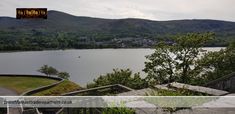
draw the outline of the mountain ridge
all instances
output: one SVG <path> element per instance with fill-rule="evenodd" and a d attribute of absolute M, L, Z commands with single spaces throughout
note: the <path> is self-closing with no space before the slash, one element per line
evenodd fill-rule
<path fill-rule="evenodd" d="M 231 23 L 235 25 L 235 22 L 218 20 L 206 19 L 190 19 L 178 20 L 160 21 L 144 19 L 133 18 L 115 19 L 107 19 L 90 17 L 82 16 L 76 16 L 62 12 L 53 10 L 49 11 L 48 12 L 48 19 L 46 20 L 40 20 L 38 21 L 36 22 L 32 20 L 28 19 L 17 20 L 17 19 L 10 17 L 0 17 L 0 25 L 3 25 L 2 27 L 4 27 L 4 26 L 3 22 L 1 21 L 5 21 L 9 20 L 11 23 L 8 23 L 8 26 L 6 26 L 5 29 L 8 27 L 12 27 L 17 26 L 18 23 L 20 23 L 24 25 L 20 27 L 22 27 L 28 23 L 33 23 L 37 24 L 37 22 L 39 22 L 38 25 L 39 24 L 44 24 L 40 22 L 48 22 L 45 24 L 53 24 L 53 22 L 60 22 L 61 25 L 65 25 L 66 23 L 67 27 L 68 25 L 72 27 L 74 26 L 78 26 L 80 21 L 80 24 L 88 24 L 85 26 L 89 26 L 89 23 L 93 24 L 99 24 L 99 23 L 103 24 L 105 23 L 112 24 L 116 22 L 116 23 L 120 24 L 121 22 L 131 24 L 138 24 L 143 23 L 148 24 L 160 24 L 161 26 L 161 23 L 164 24 L 180 23 L 187 22 L 204 22 L 211 23 L 209 22 L 220 23 Z M 67 22 L 65 23 L 63 24 L 62 22 Z M 69 24 L 68 22 L 69 20 L 70 22 Z M 6 23 L 8 22 L 4 22 Z M 13 24 L 11 24 L 12 22 Z"/>
<path fill-rule="evenodd" d="M 199 32 L 215 32 L 219 37 L 227 39 L 228 36 L 230 38 L 235 36 L 235 22 L 217 20 L 205 19 L 187 19 L 181 20 L 161 21 L 142 19 L 135 18 L 115 19 L 109 19 L 97 18 L 81 16 L 76 16 L 58 11 L 52 10 L 48 12 L 48 19 L 17 19 L 10 17 L 0 17 L 0 31 L 28 31 L 35 30 L 51 32 L 51 33 L 60 31 L 61 32 L 69 32 L 81 34 L 85 36 L 91 34 L 97 34 L 108 35 L 111 37 L 145 37 L 147 34 L 147 37 L 162 37 L 168 34 L 172 35 L 180 33 Z"/>

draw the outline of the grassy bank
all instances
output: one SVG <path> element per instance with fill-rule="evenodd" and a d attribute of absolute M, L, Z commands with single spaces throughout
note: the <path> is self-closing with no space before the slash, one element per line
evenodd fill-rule
<path fill-rule="evenodd" d="M 0 87 L 4 87 L 15 91 L 19 94 L 20 94 L 27 91 L 43 86 L 49 85 L 54 83 L 57 82 L 56 80 L 44 78 L 34 77 L 17 77 L 5 76 L 1 76 L 0 79 Z"/>
<path fill-rule="evenodd" d="M 81 89 L 82 88 L 78 85 L 68 80 L 66 80 L 56 86 L 46 90 L 39 92 L 35 94 L 32 95 L 34 96 L 56 96 L 66 93 L 74 91 Z"/>

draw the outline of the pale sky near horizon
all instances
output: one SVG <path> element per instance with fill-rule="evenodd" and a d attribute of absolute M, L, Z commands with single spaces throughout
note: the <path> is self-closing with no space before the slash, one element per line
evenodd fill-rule
<path fill-rule="evenodd" d="M 0 5 L 0 16 L 6 16 L 15 17 L 16 8 L 48 8 L 48 10 L 56 10 L 78 16 L 85 16 L 103 18 L 117 19 L 124 18 L 139 18 L 155 20 L 168 20 L 191 19 L 211 19 L 231 21 L 235 22 L 235 0 L 1 0 Z"/>

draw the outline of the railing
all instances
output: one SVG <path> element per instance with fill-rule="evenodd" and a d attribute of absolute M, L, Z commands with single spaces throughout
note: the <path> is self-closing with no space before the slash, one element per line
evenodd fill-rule
<path fill-rule="evenodd" d="M 37 75 L 37 77 L 53 79 L 57 80 L 59 81 L 50 85 L 44 86 L 31 90 L 28 91 L 20 95 L 25 96 L 29 96 L 44 90 L 46 90 L 56 86 L 64 81 L 64 79 L 58 77 L 54 77 L 44 76 Z M 38 108 L 32 108 L 34 109 L 30 108 L 32 109 L 26 109 L 28 110 L 22 109 L 22 112 L 27 113 L 27 112 L 31 113 L 34 112 L 36 114 L 41 114 L 38 110 Z"/>
<path fill-rule="evenodd" d="M 77 91 L 64 94 L 63 96 L 80 96 L 84 95 L 93 96 L 100 95 L 98 96 L 105 95 L 116 95 L 116 94 L 125 92 L 129 91 L 133 91 L 135 90 L 128 87 L 118 84 L 113 84 L 115 85 L 110 85 L 104 86 L 93 88 Z M 56 113 L 57 114 L 102 114 L 102 110 L 104 110 L 101 108 L 63 108 Z"/>
<path fill-rule="evenodd" d="M 195 92 L 204 93 L 210 95 L 218 96 L 222 96 L 228 94 L 228 92 L 226 91 L 214 89 L 206 87 L 198 86 L 194 86 L 186 84 L 174 82 L 172 83 L 170 83 L 169 86 L 175 88 L 180 89 L 184 89 Z"/>
<path fill-rule="evenodd" d="M 208 87 L 215 88 L 213 89 L 225 90 L 231 92 L 235 92 L 235 72 L 234 72 L 230 74 L 217 79 L 210 82 L 202 86 Z"/>
<path fill-rule="evenodd" d="M 59 112 L 55 113 L 58 114 L 102 114 L 102 109 L 100 108 L 65 108 Z"/>
<path fill-rule="evenodd" d="M 98 87 L 88 89 L 76 91 L 64 94 L 61 96 L 79 96 L 86 95 L 93 96 L 100 95 L 115 94 L 125 92 L 135 90 L 128 87 L 118 84 L 113 84 L 115 85 L 110 85 Z"/>

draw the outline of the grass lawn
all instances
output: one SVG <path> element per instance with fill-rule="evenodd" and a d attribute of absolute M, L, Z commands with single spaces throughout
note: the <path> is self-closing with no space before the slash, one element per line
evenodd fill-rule
<path fill-rule="evenodd" d="M 23 94 L 22 93 L 27 91 L 30 90 L 43 86 L 49 85 L 54 83 L 57 82 L 56 80 L 43 78 L 33 77 L 17 77 L 5 76 L 1 76 L 0 79 L 0 87 L 4 87 L 15 91 L 19 94 Z"/>
<path fill-rule="evenodd" d="M 205 93 L 195 92 L 185 89 L 177 89 L 174 91 L 169 90 L 155 89 L 157 90 L 153 90 L 151 91 L 146 93 L 147 96 L 207 96 L 209 95 Z"/>
<path fill-rule="evenodd" d="M 39 92 L 35 94 L 32 95 L 34 96 L 56 96 L 66 93 L 74 91 L 81 89 L 82 88 L 78 85 L 68 80 L 65 80 L 65 81 L 61 83 L 56 86 L 46 90 Z"/>

